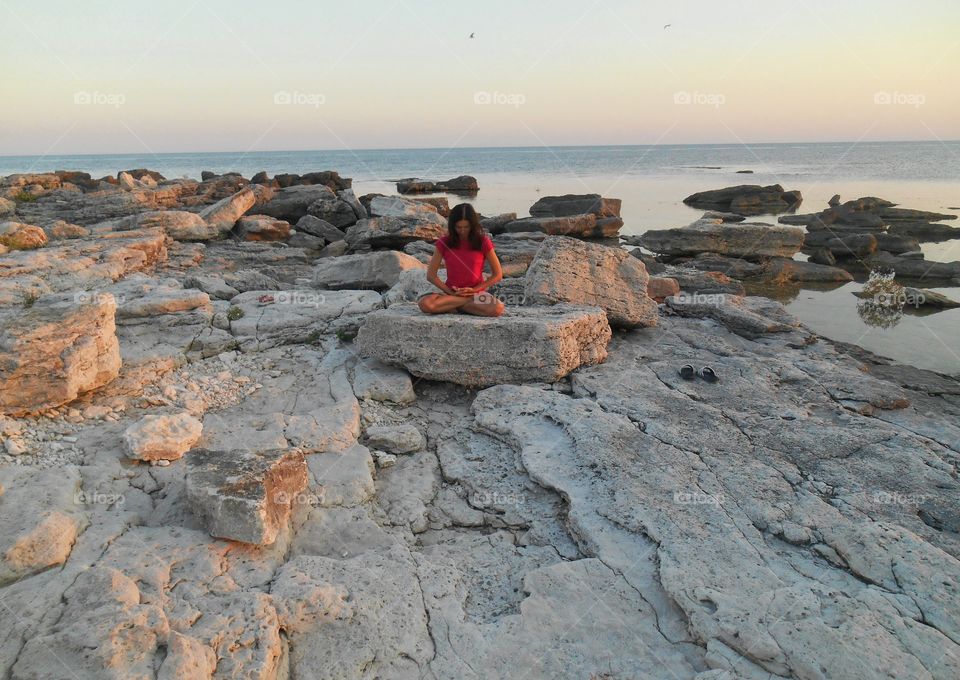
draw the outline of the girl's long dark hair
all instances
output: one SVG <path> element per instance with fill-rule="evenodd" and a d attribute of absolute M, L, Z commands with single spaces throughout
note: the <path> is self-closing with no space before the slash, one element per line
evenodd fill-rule
<path fill-rule="evenodd" d="M 453 207 L 450 212 L 448 219 L 448 243 L 451 248 L 457 248 L 460 244 L 460 238 L 455 226 L 457 222 L 465 219 L 470 222 L 470 231 L 468 237 L 470 247 L 474 250 L 481 250 L 483 241 L 483 229 L 480 223 L 479 217 L 472 205 L 468 203 L 462 203 Z"/>

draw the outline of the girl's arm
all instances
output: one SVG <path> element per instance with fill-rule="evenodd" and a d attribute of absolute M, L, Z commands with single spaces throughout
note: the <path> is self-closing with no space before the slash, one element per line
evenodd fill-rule
<path fill-rule="evenodd" d="M 426 276 L 427 280 L 446 294 L 450 295 L 455 293 L 443 282 L 439 279 L 438 272 L 443 259 L 439 249 L 435 248 L 434 252 L 428 265 Z"/>
<path fill-rule="evenodd" d="M 503 276 L 501 264 L 495 250 L 491 248 L 486 254 L 485 258 L 491 269 L 491 276 L 486 279 L 478 286 L 473 289 L 473 293 L 481 289 L 485 289 L 497 283 L 502 280 Z"/>

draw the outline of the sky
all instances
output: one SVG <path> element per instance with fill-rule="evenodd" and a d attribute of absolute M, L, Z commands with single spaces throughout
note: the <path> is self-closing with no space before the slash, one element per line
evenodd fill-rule
<path fill-rule="evenodd" d="M 0 155 L 625 144 L 730 143 L 960 139 L 960 3 L 956 0 L 831 0 L 674 0 L 670 2 L 627 0 L 486 0 L 478 3 L 426 0 L 388 0 L 317 2 L 191 0 L 119 3 L 114 0 L 0 0 Z"/>

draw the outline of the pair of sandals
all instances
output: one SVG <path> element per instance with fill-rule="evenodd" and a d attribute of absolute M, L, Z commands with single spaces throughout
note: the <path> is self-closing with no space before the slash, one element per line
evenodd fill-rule
<path fill-rule="evenodd" d="M 715 370 L 709 366 L 704 366 L 697 372 L 692 365 L 688 364 L 680 368 L 679 373 L 684 380 L 692 380 L 698 375 L 707 382 L 714 383 L 719 382 L 719 377 Z"/>

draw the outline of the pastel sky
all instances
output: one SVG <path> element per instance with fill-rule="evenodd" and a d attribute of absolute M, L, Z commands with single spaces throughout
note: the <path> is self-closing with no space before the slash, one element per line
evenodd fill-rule
<path fill-rule="evenodd" d="M 740 0 L 639 1 L 635 0 L 489 0 L 477 3 L 431 0 L 388 0 L 312 2 L 198 0 L 134 2 L 110 0 L 0 0 L 0 155 L 39 154 L 618 144 L 960 139 L 960 3 L 955 0 Z"/>

